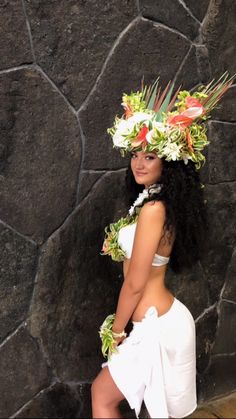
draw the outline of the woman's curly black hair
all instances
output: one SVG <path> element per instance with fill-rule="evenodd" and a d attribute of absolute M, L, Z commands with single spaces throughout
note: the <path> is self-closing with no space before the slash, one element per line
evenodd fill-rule
<path fill-rule="evenodd" d="M 175 230 L 175 239 L 170 258 L 170 267 L 177 273 L 181 272 L 183 269 L 191 267 L 203 257 L 206 247 L 206 242 L 208 222 L 207 219 L 206 206 L 204 202 L 203 187 L 201 183 L 198 170 L 196 171 L 194 163 L 189 160 L 187 165 L 182 161 L 172 161 L 168 162 L 163 159 L 163 164 L 161 176 L 158 182 L 163 185 L 160 193 L 152 196 L 151 200 L 159 200 L 164 203 L 166 211 L 166 218 L 164 228 L 164 232 L 170 232 Z M 135 200 L 139 192 L 143 190 L 144 186 L 136 183 L 129 164 L 126 175 L 126 182 L 130 195 L 130 204 Z"/>

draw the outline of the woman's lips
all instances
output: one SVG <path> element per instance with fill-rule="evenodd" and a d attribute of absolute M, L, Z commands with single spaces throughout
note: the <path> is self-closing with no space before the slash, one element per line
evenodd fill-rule
<path fill-rule="evenodd" d="M 135 172 L 137 176 L 142 176 L 146 175 L 146 173 L 137 171 Z"/>

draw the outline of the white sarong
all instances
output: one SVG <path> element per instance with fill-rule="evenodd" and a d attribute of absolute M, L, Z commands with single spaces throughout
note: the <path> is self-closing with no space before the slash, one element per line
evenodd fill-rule
<path fill-rule="evenodd" d="M 133 328 L 130 334 L 117 348 L 117 353 L 112 354 L 110 360 L 101 366 L 107 366 L 114 381 L 130 405 L 131 409 L 135 409 L 136 417 L 138 418 L 143 400 L 151 418 L 183 418 L 193 412 L 196 408 L 196 362 L 195 339 L 195 324 L 191 314 L 185 305 L 175 298 L 170 310 L 159 318 L 156 308 L 151 305 L 141 322 L 133 322 Z"/>

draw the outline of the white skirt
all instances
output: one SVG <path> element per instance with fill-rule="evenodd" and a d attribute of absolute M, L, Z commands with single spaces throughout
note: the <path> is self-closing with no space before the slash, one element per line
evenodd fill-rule
<path fill-rule="evenodd" d="M 170 310 L 159 318 L 156 308 L 151 305 L 141 322 L 133 322 L 133 328 L 130 334 L 117 348 L 117 352 L 113 354 L 108 362 L 104 363 L 102 367 L 107 366 L 114 381 L 130 405 L 131 409 L 135 409 L 136 417 L 138 418 L 143 400 L 151 418 L 183 418 L 193 412 L 196 408 L 196 362 L 195 339 L 195 324 L 191 314 L 185 305 L 175 298 Z"/>

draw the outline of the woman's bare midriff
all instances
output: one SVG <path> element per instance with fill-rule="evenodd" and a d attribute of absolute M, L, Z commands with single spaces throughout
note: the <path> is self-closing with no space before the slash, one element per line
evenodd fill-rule
<path fill-rule="evenodd" d="M 152 267 L 150 273 L 148 280 L 141 298 L 132 316 L 131 320 L 136 322 L 141 321 L 144 317 L 147 310 L 150 306 L 155 306 L 157 310 L 159 316 L 160 316 L 168 312 L 172 305 L 174 301 L 174 297 L 172 293 L 166 288 L 165 283 L 165 276 L 167 265 L 156 267 Z M 124 277 L 125 277 L 128 271 L 130 260 L 126 258 L 123 265 Z"/>

